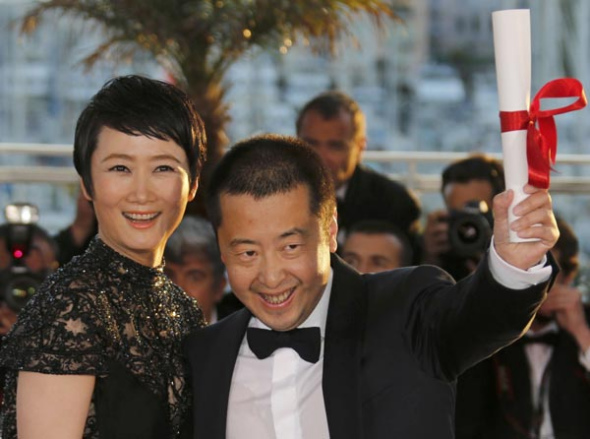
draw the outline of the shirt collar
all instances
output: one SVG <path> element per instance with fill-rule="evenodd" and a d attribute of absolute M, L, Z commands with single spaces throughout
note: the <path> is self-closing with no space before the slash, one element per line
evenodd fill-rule
<path fill-rule="evenodd" d="M 321 298 L 315 308 L 305 321 L 297 327 L 299 328 L 312 327 L 319 327 L 321 333 L 322 339 L 325 338 L 325 334 L 328 311 L 332 289 L 333 279 L 333 271 L 331 268 L 329 278 Z M 253 327 L 270 330 L 270 328 L 254 316 L 251 317 L 248 327 Z"/>
<path fill-rule="evenodd" d="M 539 336 L 547 333 L 556 332 L 554 333 L 559 332 L 559 328 L 558 324 L 554 321 L 551 322 L 540 329 L 536 331 L 529 329 L 527 332 L 527 336 Z"/>

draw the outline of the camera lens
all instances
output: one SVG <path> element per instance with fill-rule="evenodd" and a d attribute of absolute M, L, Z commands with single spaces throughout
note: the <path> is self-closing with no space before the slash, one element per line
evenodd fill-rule
<path fill-rule="evenodd" d="M 6 284 L 4 295 L 4 299 L 7 305 L 16 312 L 20 311 L 25 305 L 36 293 L 39 286 L 39 281 L 32 277 L 24 275 L 14 277 Z"/>
<path fill-rule="evenodd" d="M 476 242 L 480 239 L 481 231 L 478 224 L 472 221 L 473 218 L 467 217 L 465 221 L 456 225 L 456 232 L 458 237 L 460 241 L 466 244 L 471 244 Z"/>
<path fill-rule="evenodd" d="M 470 257 L 475 256 L 486 249 L 492 234 L 490 225 L 484 216 L 479 214 L 472 214 L 464 212 L 460 212 L 453 216 L 449 225 L 449 240 L 454 254 L 461 257 Z"/>

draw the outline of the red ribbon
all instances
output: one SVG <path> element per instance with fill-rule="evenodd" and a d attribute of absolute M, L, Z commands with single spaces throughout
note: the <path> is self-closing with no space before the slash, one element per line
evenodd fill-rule
<path fill-rule="evenodd" d="M 546 83 L 537 93 L 530 105 L 529 111 L 500 112 L 501 132 L 527 130 L 527 158 L 529 173 L 529 184 L 541 188 L 549 188 L 549 176 L 551 167 L 555 162 L 557 146 L 557 133 L 556 126 L 553 116 L 564 113 L 578 110 L 585 107 L 587 102 L 582 84 L 576 79 L 570 78 L 561 78 Z M 571 98 L 578 97 L 577 101 L 564 107 L 547 110 L 540 110 L 540 100 L 546 98 Z"/>

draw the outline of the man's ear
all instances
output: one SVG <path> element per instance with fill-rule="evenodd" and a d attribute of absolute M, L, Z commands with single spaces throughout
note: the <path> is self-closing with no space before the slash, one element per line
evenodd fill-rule
<path fill-rule="evenodd" d="M 358 139 L 358 141 L 359 149 L 361 153 L 365 151 L 367 147 L 367 137 L 365 136 L 363 136 Z"/>
<path fill-rule="evenodd" d="M 330 252 L 336 252 L 338 243 L 337 242 L 338 231 L 337 212 L 335 208 L 331 217 L 330 222 L 328 226 L 328 235 Z"/>
<path fill-rule="evenodd" d="M 193 201 L 196 195 L 199 183 L 198 179 L 194 179 L 196 180 L 193 182 L 189 191 L 188 197 L 188 201 Z"/>
<path fill-rule="evenodd" d="M 82 194 L 86 200 L 87 200 L 91 202 L 93 201 L 92 197 L 91 197 L 89 192 L 85 186 L 84 182 L 82 178 L 80 178 L 80 187 Z"/>

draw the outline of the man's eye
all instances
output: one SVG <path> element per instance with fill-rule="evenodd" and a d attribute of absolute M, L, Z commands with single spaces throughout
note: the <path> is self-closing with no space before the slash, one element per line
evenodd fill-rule
<path fill-rule="evenodd" d="M 255 258 L 256 253 L 254 250 L 248 250 L 240 253 L 239 256 L 243 259 L 252 259 L 254 256 Z"/>

